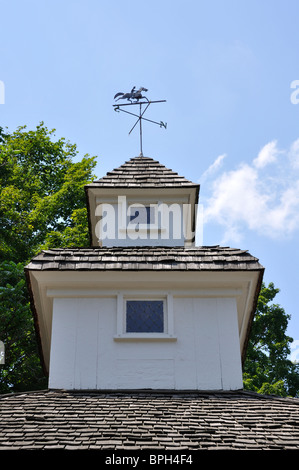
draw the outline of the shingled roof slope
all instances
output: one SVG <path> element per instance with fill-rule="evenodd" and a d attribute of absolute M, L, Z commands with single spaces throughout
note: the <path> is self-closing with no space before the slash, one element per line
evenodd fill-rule
<path fill-rule="evenodd" d="M 246 270 L 263 271 L 264 268 L 260 265 L 258 259 L 254 257 L 247 251 L 233 248 L 216 246 L 203 246 L 190 248 L 178 247 L 104 247 L 81 249 L 54 249 L 42 251 L 40 254 L 33 258 L 26 268 L 28 270 L 186 270 L 193 271 Z"/>
<path fill-rule="evenodd" d="M 166 392 L 158 391 L 130 392 L 122 391 L 114 392 L 46 390 L 47 391 L 27 392 L 0 396 L 0 450 L 50 449 L 103 450 L 183 450 L 213 450 L 217 449 L 242 450 L 299 450 L 299 400 L 265 396 L 243 391 L 221 392 Z"/>
<path fill-rule="evenodd" d="M 109 172 L 103 177 L 86 186 L 89 187 L 135 187 L 141 188 L 152 187 L 182 187 L 186 186 L 191 187 L 199 187 L 198 184 L 193 183 L 172 170 L 167 168 L 156 160 L 149 157 L 140 156 L 132 158 L 117 168 Z"/>

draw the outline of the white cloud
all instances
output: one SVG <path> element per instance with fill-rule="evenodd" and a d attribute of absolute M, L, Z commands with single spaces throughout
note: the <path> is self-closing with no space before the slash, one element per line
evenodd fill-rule
<path fill-rule="evenodd" d="M 216 159 L 208 168 L 203 174 L 200 179 L 200 182 L 202 182 L 212 174 L 216 172 L 222 165 L 222 163 L 224 159 L 226 156 L 226 154 L 221 154 L 223 155 L 219 155 Z"/>
<path fill-rule="evenodd" d="M 266 165 L 270 163 L 274 163 L 279 152 L 277 148 L 277 143 L 276 141 L 272 141 L 267 144 L 262 148 L 257 157 L 253 161 L 254 166 L 257 168 L 262 168 L 266 166 Z"/>
<path fill-rule="evenodd" d="M 291 166 L 296 169 L 298 169 L 299 167 L 299 139 L 298 139 L 291 145 L 290 150 L 288 155 L 289 157 Z"/>
<path fill-rule="evenodd" d="M 299 140 L 292 144 L 289 151 L 278 151 L 276 141 L 271 142 L 263 147 L 256 158 L 250 163 L 243 163 L 235 169 L 224 172 L 214 180 L 210 197 L 204 203 L 204 223 L 214 222 L 222 225 L 224 229 L 224 238 L 221 242 L 239 242 L 246 228 L 264 236 L 273 238 L 286 237 L 292 236 L 299 228 L 299 172 L 295 170 L 294 159 L 290 158 L 291 154 L 299 156 Z M 278 154 L 283 154 L 282 160 L 278 160 Z M 265 166 L 271 163 L 270 168 Z"/>

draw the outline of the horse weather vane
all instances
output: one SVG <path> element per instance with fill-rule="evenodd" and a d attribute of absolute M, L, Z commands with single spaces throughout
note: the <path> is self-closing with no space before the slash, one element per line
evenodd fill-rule
<path fill-rule="evenodd" d="M 142 95 L 142 92 L 147 92 L 148 90 L 146 88 L 142 87 L 136 90 L 134 86 L 130 92 L 126 93 L 120 92 L 115 94 L 114 99 L 117 101 L 125 99 L 131 103 L 117 104 L 113 105 L 115 112 L 120 112 L 121 111 L 134 116 L 138 118 L 137 120 L 129 132 L 129 136 L 133 130 L 139 122 L 140 136 L 140 156 L 144 155 L 143 154 L 142 145 L 142 120 L 143 120 L 159 125 L 162 129 L 162 127 L 167 128 L 167 124 L 162 121 L 158 122 L 145 118 L 144 115 L 147 110 L 152 103 L 157 103 L 166 102 L 166 100 L 150 101 L 147 97 Z M 139 105 L 139 115 L 128 111 L 127 109 L 122 108 L 128 106 L 133 106 L 135 105 Z M 142 109 L 142 106 L 145 106 L 145 109 Z"/>

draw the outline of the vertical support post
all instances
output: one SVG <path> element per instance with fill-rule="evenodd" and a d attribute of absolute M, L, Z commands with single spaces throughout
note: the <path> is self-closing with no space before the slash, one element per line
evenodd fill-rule
<path fill-rule="evenodd" d="M 140 156 L 143 156 L 142 141 L 142 116 L 141 118 L 142 114 L 141 113 L 142 107 L 141 103 L 139 104 L 140 110 L 139 114 L 140 128 Z"/>

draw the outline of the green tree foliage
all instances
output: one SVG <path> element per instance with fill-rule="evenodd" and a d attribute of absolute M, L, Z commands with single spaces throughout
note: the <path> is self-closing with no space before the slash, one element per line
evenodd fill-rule
<path fill-rule="evenodd" d="M 50 247 L 88 246 L 89 242 L 85 194 L 83 187 L 95 178 L 93 171 L 96 164 L 95 158 L 86 155 L 78 162 L 74 161 L 78 153 L 76 145 L 66 142 L 64 138 L 55 139 L 55 130 L 48 130 L 41 122 L 34 131 L 27 131 L 26 127 L 20 127 L 13 133 L 4 132 L 0 127 L 0 340 L 5 344 L 5 365 L 0 365 L 0 392 L 13 391 L 43 387 L 45 383 L 38 356 L 32 316 L 24 274 L 24 267 L 34 255 L 43 249 Z"/>
<path fill-rule="evenodd" d="M 59 243 L 63 240 L 70 242 L 74 231 L 74 244 L 82 246 L 88 245 L 88 237 L 87 230 L 80 232 L 78 228 L 86 214 L 86 204 L 83 186 L 91 181 L 92 171 L 96 163 L 94 158 L 85 155 L 81 161 L 74 163 L 74 159 L 77 155 L 76 145 L 66 142 L 64 138 L 54 141 L 54 130 L 49 131 L 42 123 L 33 131 L 26 131 L 26 127 L 21 127 L 11 134 L 2 135 L 2 143 L 0 140 L 0 181 L 1 185 L 0 202 L 0 261 L 8 259 L 17 263 L 27 261 L 51 239 L 52 243 L 56 239 Z"/>
<path fill-rule="evenodd" d="M 272 394 L 282 396 L 299 396 L 299 364 L 295 364 L 288 358 L 290 353 L 290 345 L 294 339 L 286 335 L 286 331 L 290 317 L 279 304 L 272 303 L 279 289 L 275 288 L 272 282 L 267 287 L 263 284 L 258 301 L 257 309 L 252 326 L 243 372 L 244 388 L 250 390 L 265 394 Z"/>
<path fill-rule="evenodd" d="M 0 393 L 5 393 L 11 391 L 19 391 L 46 388 L 46 380 L 40 365 L 32 314 L 30 308 L 26 283 L 24 276 L 24 267 L 22 263 L 6 262 L 0 262 L 0 277 L 1 281 L 0 292 L 0 336 L 5 348 L 5 364 L 0 366 Z"/>

